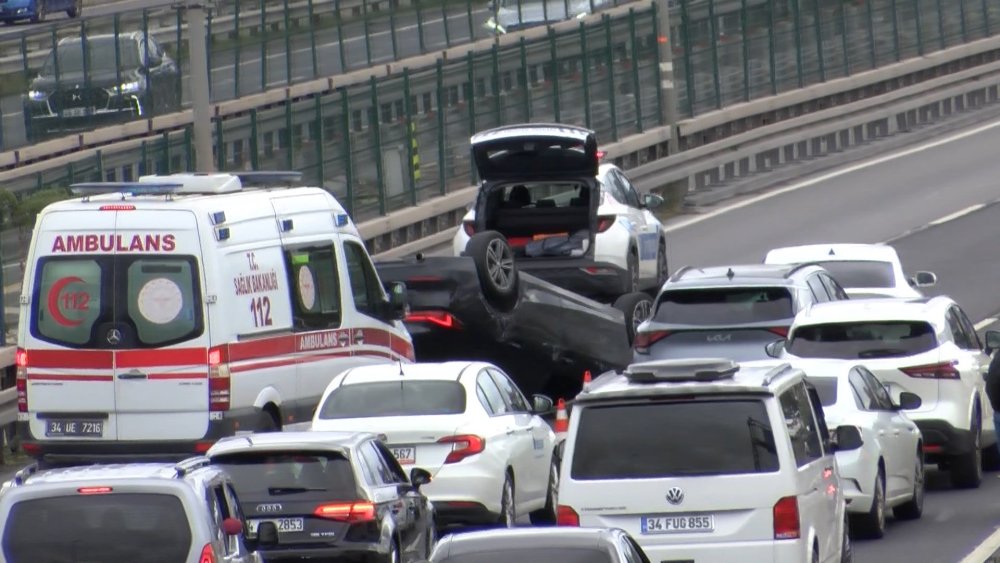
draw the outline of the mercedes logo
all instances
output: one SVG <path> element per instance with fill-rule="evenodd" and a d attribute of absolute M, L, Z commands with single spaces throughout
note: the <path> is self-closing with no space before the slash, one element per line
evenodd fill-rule
<path fill-rule="evenodd" d="M 673 505 L 678 505 L 682 503 L 684 499 L 684 493 L 681 489 L 677 487 L 673 487 L 667 491 L 665 497 L 668 502 Z"/>
<path fill-rule="evenodd" d="M 256 511 L 259 513 L 276 513 L 282 510 L 282 505 L 278 503 L 272 503 L 270 504 L 258 504 L 256 507 Z"/>
<path fill-rule="evenodd" d="M 113 329 L 109 330 L 106 338 L 108 343 L 113 346 L 117 346 L 121 341 L 123 336 L 121 332 L 117 329 Z"/>

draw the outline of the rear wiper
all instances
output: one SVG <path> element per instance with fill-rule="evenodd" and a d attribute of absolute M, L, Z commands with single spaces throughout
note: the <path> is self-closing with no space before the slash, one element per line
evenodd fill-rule
<path fill-rule="evenodd" d="M 895 348 L 874 348 L 870 349 L 866 349 L 858 352 L 858 358 L 862 359 L 867 358 L 890 357 L 910 354 L 907 350 Z"/>
<path fill-rule="evenodd" d="M 268 494 L 273 495 L 291 494 L 305 492 L 319 492 L 326 491 L 326 488 L 316 487 L 298 487 L 291 486 L 287 487 L 268 487 Z"/>

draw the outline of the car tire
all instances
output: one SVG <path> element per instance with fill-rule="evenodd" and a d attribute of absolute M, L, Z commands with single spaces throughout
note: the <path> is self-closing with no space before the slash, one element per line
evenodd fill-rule
<path fill-rule="evenodd" d="M 843 530 L 840 563 L 853 563 L 853 546 L 851 537 L 849 521 L 846 517 L 845 520 Z"/>
<path fill-rule="evenodd" d="M 633 343 L 635 336 L 637 327 L 652 314 L 653 301 L 648 294 L 640 292 L 633 292 L 621 296 L 614 302 L 613 307 L 624 313 L 625 317 L 625 327 L 629 345 Z"/>
<path fill-rule="evenodd" d="M 873 500 L 869 513 L 854 515 L 853 527 L 857 532 L 858 536 L 867 539 L 878 539 L 883 537 L 885 533 L 886 522 L 885 513 L 886 507 L 885 478 L 883 469 L 879 467 L 873 487 Z"/>
<path fill-rule="evenodd" d="M 559 484 L 559 466 L 557 458 L 554 455 L 550 467 L 550 472 L 546 496 L 546 503 L 543 509 L 535 511 L 530 514 L 530 520 L 532 525 L 550 525 L 556 523 L 557 496 Z"/>
<path fill-rule="evenodd" d="M 485 231 L 471 236 L 466 248 L 466 253 L 474 262 L 482 290 L 489 304 L 501 311 L 509 311 L 516 304 L 519 286 L 518 272 L 514 260 L 514 254 L 506 238 L 496 231 Z"/>
<path fill-rule="evenodd" d="M 909 501 L 893 508 L 893 514 L 897 520 L 915 520 L 921 518 L 923 509 L 925 489 L 925 472 L 924 459 L 921 447 L 918 448 L 914 473 L 914 486 L 913 495 Z"/>
<path fill-rule="evenodd" d="M 513 480 L 509 473 L 506 475 L 502 490 L 501 499 L 500 515 L 497 523 L 502 527 L 511 528 L 516 527 L 516 513 L 515 494 Z"/>
<path fill-rule="evenodd" d="M 972 449 L 964 454 L 953 457 L 950 469 L 952 485 L 957 488 L 978 488 L 982 481 L 983 472 L 982 465 L 981 432 L 981 425 L 977 412 L 973 420 L 972 428 L 973 442 Z"/>
<path fill-rule="evenodd" d="M 1000 470 L 1000 450 L 996 444 L 983 448 L 982 459 L 982 466 L 985 471 L 993 471 Z"/>
<path fill-rule="evenodd" d="M 667 259 L 665 242 L 661 240 L 658 247 L 657 262 L 657 282 L 654 290 L 658 292 L 663 285 L 669 278 L 669 267 Z"/>
<path fill-rule="evenodd" d="M 267 410 L 262 410 L 258 416 L 258 422 L 255 431 L 261 433 L 279 432 L 281 429 L 279 423 L 271 412 Z"/>
<path fill-rule="evenodd" d="M 623 289 L 625 294 L 639 291 L 640 283 L 639 263 L 637 254 L 634 248 L 631 248 L 627 257 L 627 277 Z"/>

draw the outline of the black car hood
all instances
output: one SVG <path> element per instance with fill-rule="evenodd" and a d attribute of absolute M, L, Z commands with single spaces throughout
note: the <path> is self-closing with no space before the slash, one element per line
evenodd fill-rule
<path fill-rule="evenodd" d="M 119 84 L 137 80 L 140 74 L 134 70 L 123 70 L 118 72 L 114 71 L 91 72 L 86 75 L 81 72 L 61 72 L 57 81 L 55 76 L 38 76 L 31 83 L 31 90 L 52 91 L 57 89 L 64 90 L 92 87 L 103 88 L 113 88 Z"/>

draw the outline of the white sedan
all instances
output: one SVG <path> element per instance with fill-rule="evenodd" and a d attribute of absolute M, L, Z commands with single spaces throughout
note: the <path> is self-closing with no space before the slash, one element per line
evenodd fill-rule
<path fill-rule="evenodd" d="M 905 274 L 898 254 L 892 246 L 884 244 L 815 244 L 799 246 L 776 248 L 768 252 L 764 260 L 765 264 L 783 264 L 816 263 L 827 269 L 851 297 L 880 297 L 919 298 L 923 296 L 919 289 L 936 285 L 937 279 L 933 272 L 920 271 L 910 278 Z"/>
<path fill-rule="evenodd" d="M 601 198 L 598 210 L 597 233 L 594 244 L 594 261 L 598 263 L 608 263 L 629 274 L 625 287 L 615 287 L 615 296 L 636 291 L 651 289 L 658 290 L 669 275 L 666 251 L 666 240 L 662 222 L 650 211 L 662 204 L 663 200 L 659 195 L 653 194 L 640 195 L 622 170 L 613 164 L 607 163 L 599 166 L 597 178 L 601 186 Z M 453 252 L 456 257 L 462 255 L 471 236 L 475 234 L 475 209 L 470 209 L 464 217 L 462 224 L 453 237 Z M 618 280 L 618 271 L 602 271 L 598 268 L 588 268 L 586 273 L 595 278 L 604 276 L 611 280 Z M 512 246 L 516 246 L 519 242 L 511 239 Z"/>
<path fill-rule="evenodd" d="M 457 361 L 440 363 L 388 364 L 363 366 L 341 373 L 330 382 L 314 414 L 311 430 L 365 431 L 379 434 L 402 466 L 418 466 L 432 473 L 432 482 L 420 489 L 435 505 L 437 524 L 497 524 L 512 528 L 520 514 L 529 513 L 533 522 L 555 522 L 555 496 L 558 486 L 558 465 L 554 457 L 555 436 L 550 426 L 537 414 L 551 411 L 553 404 L 550 398 L 536 394 L 530 404 L 504 371 L 489 363 Z"/>
<path fill-rule="evenodd" d="M 916 519 L 921 517 L 924 498 L 924 458 L 921 433 L 916 424 L 905 414 L 905 410 L 919 408 L 921 401 L 917 395 L 904 391 L 899 394 L 898 402 L 894 402 L 886 387 L 864 366 L 854 361 L 836 360 L 807 360 L 797 359 L 790 362 L 805 372 L 809 381 L 816 389 L 821 401 L 828 428 L 835 428 L 841 425 L 854 425 L 861 429 L 863 445 L 859 450 L 839 451 L 835 455 L 853 531 L 863 537 L 881 538 L 885 531 L 887 508 L 892 508 L 896 519 Z"/>

